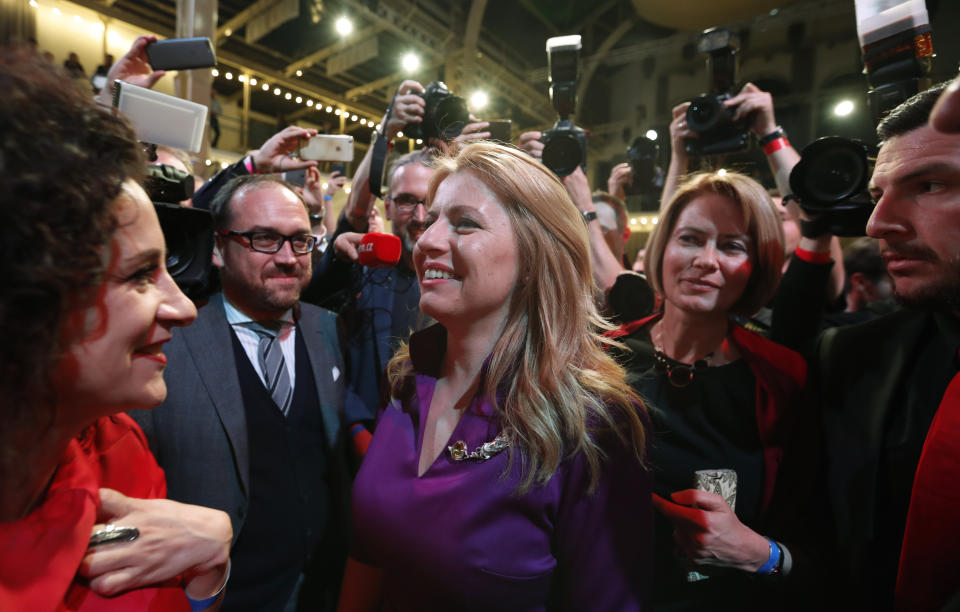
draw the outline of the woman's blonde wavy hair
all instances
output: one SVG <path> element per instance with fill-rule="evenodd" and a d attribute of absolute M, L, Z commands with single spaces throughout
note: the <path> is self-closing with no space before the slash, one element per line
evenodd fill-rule
<path fill-rule="evenodd" d="M 546 168 L 522 152 L 511 147 L 484 142 L 467 145 L 452 157 L 438 158 L 426 198 L 431 202 L 440 183 L 455 173 L 467 172 L 479 180 L 493 193 L 509 217 L 517 241 L 520 281 L 512 296 L 503 333 L 494 345 L 480 392 L 493 403 L 512 442 L 510 460 L 522 461 L 521 493 L 549 481 L 564 458 L 583 452 L 591 474 L 591 490 L 596 483 L 605 457 L 597 436 L 612 432 L 638 461 L 643 461 L 646 436 L 640 413 L 642 403 L 625 380 L 624 371 L 603 349 L 613 343 L 600 334 L 612 327 L 596 311 L 587 228 L 562 183 Z M 397 397 L 412 370 L 407 345 L 400 349 L 387 366 L 392 393 Z"/>

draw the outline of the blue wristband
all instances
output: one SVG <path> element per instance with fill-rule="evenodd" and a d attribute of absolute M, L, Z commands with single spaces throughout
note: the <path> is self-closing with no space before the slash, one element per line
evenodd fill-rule
<path fill-rule="evenodd" d="M 329 195 L 324 194 L 322 198 L 326 201 L 332 201 L 333 199 L 333 197 Z"/>
<path fill-rule="evenodd" d="M 768 559 L 761 567 L 756 570 L 755 574 L 760 575 L 770 575 L 778 567 L 782 553 L 779 546 L 773 541 L 768 538 L 764 538 L 768 541 L 770 551 Z"/>
<path fill-rule="evenodd" d="M 228 558 L 226 575 L 220 589 L 212 596 L 202 599 L 193 599 L 189 594 L 185 594 L 190 604 L 191 612 L 201 612 L 209 608 L 220 599 L 224 592 L 226 585 L 229 580 L 231 571 L 231 560 Z"/>

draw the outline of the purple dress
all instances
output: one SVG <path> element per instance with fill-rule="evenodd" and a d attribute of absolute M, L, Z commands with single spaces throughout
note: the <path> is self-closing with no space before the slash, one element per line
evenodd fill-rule
<path fill-rule="evenodd" d="M 519 454 L 507 473 L 509 450 L 484 461 L 454 462 L 445 450 L 422 477 L 417 476 L 422 436 L 443 348 L 443 329 L 436 325 L 411 337 L 411 352 L 416 374 L 415 393 L 405 401 L 395 400 L 381 413 L 374 437 L 355 482 L 353 492 L 354 559 L 384 569 L 383 590 L 386 610 L 559 610 L 626 611 L 643 609 L 651 570 L 652 536 L 651 477 L 626 451 L 615 437 L 602 447 L 609 457 L 595 490 L 588 494 L 589 473 L 582 453 L 563 461 L 551 480 L 521 496 L 515 492 L 521 475 Z M 490 403 L 477 396 L 465 412 L 451 436 L 451 442 L 463 440 L 469 452 L 495 438 L 500 428 Z M 419 351 L 426 338 L 436 338 L 433 350 Z"/>

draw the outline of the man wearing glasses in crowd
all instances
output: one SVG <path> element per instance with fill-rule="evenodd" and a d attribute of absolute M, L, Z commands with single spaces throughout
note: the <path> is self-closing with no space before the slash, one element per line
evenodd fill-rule
<path fill-rule="evenodd" d="M 427 186 L 434 170 L 430 167 L 435 147 L 444 147 L 443 143 L 431 141 L 431 147 L 408 153 L 392 163 L 387 176 L 389 192 L 384 198 L 386 218 L 390 221 L 392 233 L 402 241 L 401 261 L 393 268 L 363 268 L 355 263 L 358 257 L 356 248 L 363 234 L 369 231 L 368 217 L 376 199 L 368 189 L 373 146 L 357 166 L 352 182 L 353 189 L 341 215 L 330 248 L 315 269 L 314 278 L 303 299 L 341 312 L 345 330 L 345 351 L 348 362 L 346 413 L 356 453 L 363 455 L 379 403 L 385 367 L 399 345 L 430 322 L 419 310 L 420 293 L 412 263 L 413 246 L 425 229 Z M 382 137 L 392 142 L 407 124 L 422 122 L 424 110 L 423 85 L 408 79 L 399 85 L 388 122 L 384 116 Z M 476 122 L 465 125 L 459 140 L 490 137 L 486 122 Z"/>
<path fill-rule="evenodd" d="M 167 346 L 169 364 L 164 374 L 169 391 L 166 401 L 153 411 L 136 414 L 167 477 L 169 498 L 227 511 L 233 523 L 232 574 L 222 610 L 283 610 L 300 598 L 316 609 L 338 588 L 346 549 L 346 512 L 349 488 L 343 414 L 345 378 L 334 313 L 298 301 L 311 276 L 311 256 L 315 243 L 304 199 L 275 175 L 253 175 L 232 179 L 217 194 L 211 206 L 216 236 L 214 263 L 219 269 L 222 288 L 200 311 L 195 324 L 180 331 Z"/>

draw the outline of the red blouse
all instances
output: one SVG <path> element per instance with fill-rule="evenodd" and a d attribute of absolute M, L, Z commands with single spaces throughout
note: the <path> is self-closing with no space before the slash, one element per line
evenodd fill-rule
<path fill-rule="evenodd" d="M 43 503 L 25 518 L 12 522 L 0 523 L 0 610 L 61 611 L 85 610 L 112 611 L 148 610 L 160 612 L 190 610 L 189 604 L 179 582 L 135 590 L 110 598 L 95 594 L 76 573 L 86 552 L 99 507 L 99 487 L 111 488 L 133 498 L 166 498 L 165 475 L 149 450 L 144 434 L 132 419 L 123 413 L 99 419 L 69 443 Z"/>

